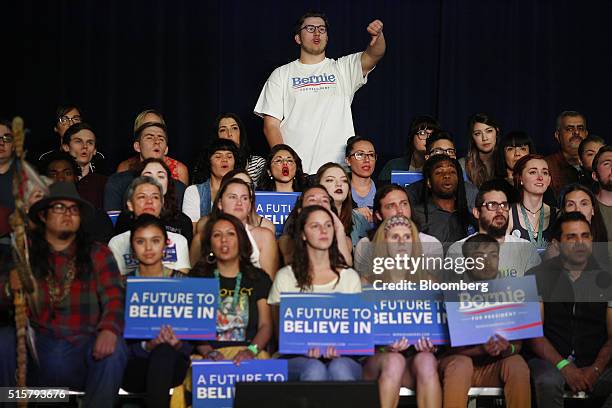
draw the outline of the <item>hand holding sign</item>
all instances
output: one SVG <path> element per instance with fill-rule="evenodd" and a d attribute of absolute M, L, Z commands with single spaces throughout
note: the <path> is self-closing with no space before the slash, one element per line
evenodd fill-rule
<path fill-rule="evenodd" d="M 434 353 L 437 351 L 437 347 L 433 345 L 433 344 L 430 339 L 431 338 L 420 338 L 415 345 L 415 349 L 419 352 L 429 352 Z"/>
<path fill-rule="evenodd" d="M 237 353 L 233 360 L 236 365 L 239 366 L 241 361 L 248 360 L 252 360 L 256 357 L 255 356 L 249 349 L 246 348 Z"/>
<path fill-rule="evenodd" d="M 176 349 L 179 349 L 181 346 L 181 341 L 177 338 L 176 337 L 170 325 L 163 325 L 160 330 L 160 334 L 161 340 Z"/>
<path fill-rule="evenodd" d="M 507 339 L 502 336 L 498 334 L 494 334 L 496 335 L 490 337 L 487 342 L 482 345 L 485 352 L 489 355 L 494 357 L 498 356 L 509 348 L 510 344 Z"/>
<path fill-rule="evenodd" d="M 397 340 L 387 347 L 387 351 L 394 352 L 401 352 L 407 349 L 410 345 L 408 340 L 404 337 L 402 338 Z"/>
<path fill-rule="evenodd" d="M 373 21 L 368 25 L 367 30 L 368 34 L 372 37 L 370 42 L 369 44 L 370 46 L 374 46 L 376 42 L 382 34 L 383 26 L 383 22 L 377 19 Z"/>
<path fill-rule="evenodd" d="M 334 346 L 328 346 L 326 349 L 326 350 L 323 357 L 327 359 L 332 359 L 340 357 L 340 355 Z"/>

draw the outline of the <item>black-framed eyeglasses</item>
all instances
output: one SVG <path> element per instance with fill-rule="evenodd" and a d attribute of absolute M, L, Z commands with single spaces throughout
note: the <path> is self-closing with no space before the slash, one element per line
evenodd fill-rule
<path fill-rule="evenodd" d="M 427 126 L 416 131 L 415 135 L 421 140 L 425 140 L 433 133 L 433 129 L 428 129 Z"/>
<path fill-rule="evenodd" d="M 483 203 L 481 207 L 485 207 L 490 211 L 497 211 L 499 208 L 503 211 L 509 211 L 510 207 L 509 203 L 507 201 L 501 202 L 492 201 L 488 201 L 488 202 Z"/>
<path fill-rule="evenodd" d="M 68 115 L 62 115 L 58 120 L 60 124 L 66 124 L 70 123 L 71 125 L 77 123 L 81 123 L 82 120 L 80 115 L 76 115 L 72 117 L 66 116 Z"/>
<path fill-rule="evenodd" d="M 302 26 L 301 30 L 305 30 L 309 33 L 313 33 L 317 30 L 319 34 L 325 34 L 327 31 L 327 27 L 324 25 L 317 25 L 319 26 L 311 25 L 307 25 L 303 27 Z"/>
<path fill-rule="evenodd" d="M 5 134 L 0 136 L 0 140 L 1 140 L 5 143 L 12 143 L 14 142 L 14 138 L 12 134 L 8 133 Z"/>
<path fill-rule="evenodd" d="M 377 158 L 377 154 L 375 153 L 355 152 L 356 153 L 352 153 L 349 157 L 351 156 L 355 158 L 356 160 L 361 161 L 365 160 L 366 156 L 369 160 L 376 160 Z"/>
<path fill-rule="evenodd" d="M 71 215 L 79 215 L 80 213 L 80 209 L 79 205 L 75 205 L 67 206 L 65 204 L 61 203 L 57 203 L 50 206 L 49 207 L 49 208 L 53 213 L 58 214 L 64 214 L 67 212 Z"/>
<path fill-rule="evenodd" d="M 441 148 L 433 148 L 430 152 L 430 156 L 442 154 L 449 156 L 457 154 L 456 153 L 456 149 L 454 148 L 445 148 L 447 149 Z"/>

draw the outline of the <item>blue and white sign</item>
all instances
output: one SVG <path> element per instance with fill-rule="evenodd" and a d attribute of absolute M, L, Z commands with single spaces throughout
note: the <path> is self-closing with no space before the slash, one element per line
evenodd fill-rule
<path fill-rule="evenodd" d="M 406 171 L 393 170 L 391 173 L 391 183 L 399 185 L 405 187 L 416 182 L 421 180 L 423 177 L 422 172 Z"/>
<path fill-rule="evenodd" d="M 235 383 L 240 382 L 286 382 L 288 377 L 287 368 L 287 360 L 276 359 L 268 360 L 252 360 L 242 361 L 239 366 L 230 361 L 208 361 L 200 360 L 192 361 L 192 399 L 194 408 L 232 408 L 235 391 Z"/>
<path fill-rule="evenodd" d="M 483 282 L 488 283 L 487 291 L 445 291 L 444 296 L 448 317 L 448 322 L 452 346 L 482 344 L 495 334 L 499 334 L 509 340 L 514 340 L 538 337 L 543 335 L 542 321 L 535 279 L 534 275 L 520 278 L 497 279 Z"/>
<path fill-rule="evenodd" d="M 284 224 L 295 204 L 297 199 L 301 193 L 297 192 L 280 192 L 258 191 L 256 193 L 256 210 L 257 214 L 270 220 L 275 225 L 277 238 L 282 234 Z"/>
<path fill-rule="evenodd" d="M 197 278 L 186 278 L 182 279 L 131 277 L 127 279 L 125 315 L 125 325 L 124 338 L 150 339 L 157 337 L 162 325 L 170 325 L 177 338 L 186 339 L 214 339 L 216 335 L 216 317 L 219 292 L 219 279 Z"/>
<path fill-rule="evenodd" d="M 429 338 L 434 345 L 449 344 L 449 338 L 446 312 L 441 291 L 426 291 L 414 290 L 404 291 L 378 290 L 370 287 L 364 289 L 363 295 L 366 300 L 373 303 L 374 313 L 374 342 L 378 345 L 388 345 L 402 338 L 407 338 L 412 345 L 418 340 L 423 337 Z"/>
<path fill-rule="evenodd" d="M 111 211 L 107 211 L 107 215 L 108 215 L 114 227 L 121 212 L 120 210 L 113 210 Z"/>
<path fill-rule="evenodd" d="M 306 354 L 309 349 L 319 347 L 322 356 L 328 346 L 334 346 L 341 355 L 370 355 L 374 354 L 373 329 L 373 318 L 372 303 L 365 301 L 361 294 L 350 294 L 328 293 L 323 294 L 303 293 L 282 293 L 280 311 L 280 332 L 279 351 L 283 354 Z"/>

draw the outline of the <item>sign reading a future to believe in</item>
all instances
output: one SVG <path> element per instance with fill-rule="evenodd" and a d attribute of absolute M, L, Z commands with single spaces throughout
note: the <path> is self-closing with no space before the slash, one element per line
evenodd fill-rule
<path fill-rule="evenodd" d="M 235 391 L 235 383 L 240 382 L 282 382 L 287 381 L 287 360 L 279 359 L 271 359 L 267 360 L 249 360 L 240 362 L 240 366 L 231 361 L 192 361 L 192 399 L 194 408 L 232 408 Z"/>
<path fill-rule="evenodd" d="M 399 339 L 406 338 L 412 345 L 421 338 L 428 338 L 435 345 L 447 344 L 449 340 L 448 327 L 446 323 L 447 318 L 441 291 L 386 291 L 376 290 L 370 287 L 364 289 L 363 295 L 366 300 L 373 303 L 374 311 L 374 340 L 376 345 L 388 345 Z"/>
<path fill-rule="evenodd" d="M 297 199 L 301 193 L 295 192 L 280 192 L 258 191 L 256 193 L 256 210 L 257 214 L 270 220 L 275 226 L 277 238 L 282 234 L 284 224 L 294 206 Z"/>
<path fill-rule="evenodd" d="M 366 301 L 361 294 L 350 294 L 328 293 L 323 294 L 303 293 L 281 293 L 279 351 L 283 354 L 306 354 L 310 348 L 319 348 L 322 356 L 328 346 L 333 346 L 341 355 L 370 355 L 374 353 L 373 330 L 373 316 L 372 303 Z"/>
<path fill-rule="evenodd" d="M 186 278 L 182 279 L 130 277 L 127 281 L 125 313 L 125 326 L 124 337 L 146 339 L 158 337 L 161 325 L 170 325 L 177 338 L 186 339 L 214 339 L 216 335 L 216 317 L 219 289 L 219 280 L 206 278 Z"/>

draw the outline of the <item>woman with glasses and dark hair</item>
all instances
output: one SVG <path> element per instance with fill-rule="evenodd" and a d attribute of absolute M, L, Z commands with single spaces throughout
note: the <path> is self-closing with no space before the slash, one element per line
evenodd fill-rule
<path fill-rule="evenodd" d="M 426 146 L 426 141 L 433 132 L 440 129 L 440 124 L 435 118 L 425 115 L 415 116 L 410 125 L 410 131 L 408 139 L 408 143 L 405 156 L 388 161 L 383 168 L 378 177 L 379 184 L 388 184 L 391 180 L 391 173 L 393 170 L 404 171 L 421 171 L 425 160 Z"/>
<path fill-rule="evenodd" d="M 327 209 L 318 205 L 313 205 L 302 209 L 296 222 L 295 247 L 293 262 L 278 271 L 268 297 L 268 303 L 274 307 L 273 316 L 277 317 L 282 292 L 343 293 L 361 293 L 361 283 L 358 274 L 348 267 L 343 257 L 338 250 L 337 238 L 334 232 L 334 221 L 331 212 Z M 288 372 L 290 381 L 352 381 L 361 379 L 361 365 L 352 358 L 341 356 L 334 347 L 327 347 L 322 353 L 318 347 L 308 350 L 306 355 L 288 359 Z"/>
<path fill-rule="evenodd" d="M 469 143 L 468 152 L 466 158 L 459 159 L 463 172 L 467 175 L 468 179 L 478 187 L 484 182 L 494 177 L 496 169 L 496 155 L 497 141 L 498 137 L 501 132 L 499 124 L 490 115 L 483 113 L 478 113 L 471 116 L 468 123 Z"/>
<path fill-rule="evenodd" d="M 547 205 L 544 201 L 544 195 L 551 183 L 551 177 L 547 163 L 542 155 L 530 154 L 521 158 L 515 163 L 513 171 L 513 178 L 515 189 L 519 191 L 520 201 L 511 205 L 508 232 L 515 236 L 528 240 L 539 250 L 543 250 L 547 248 L 552 238 L 552 226 L 556 218 L 557 210 L 554 206 Z"/>
<path fill-rule="evenodd" d="M 226 139 L 215 139 L 209 145 L 206 150 L 206 165 L 204 174 L 205 176 L 205 181 L 199 184 L 191 185 L 185 190 L 182 209 L 195 225 L 201 217 L 208 215 L 212 208 L 212 204 L 221 185 L 221 181 L 224 175 L 235 168 L 240 168 L 240 158 L 238 148 L 234 142 Z"/>
<path fill-rule="evenodd" d="M 277 144 L 271 150 L 266 161 L 266 172 L 262 174 L 260 181 L 257 184 L 260 190 L 265 191 L 288 192 L 301 192 L 307 184 L 306 178 L 303 172 L 301 159 L 295 151 L 290 146 L 283 144 Z"/>
<path fill-rule="evenodd" d="M 497 178 L 505 181 L 508 185 L 508 192 L 512 194 L 508 197 L 508 201 L 512 203 L 518 201 L 519 197 L 518 191 L 514 189 L 513 172 L 515 164 L 520 158 L 527 155 L 536 153 L 534 144 L 530 137 L 525 132 L 519 131 L 512 131 L 503 136 L 500 140 L 496 153 L 497 156 L 495 173 Z"/>
<path fill-rule="evenodd" d="M 374 196 L 376 193 L 376 187 L 372 177 L 375 168 L 377 157 L 374 144 L 370 139 L 359 136 L 353 136 L 347 140 L 347 144 L 345 152 L 345 160 L 351 171 L 351 191 L 352 197 L 360 214 L 364 216 L 369 223 L 373 223 L 372 211 Z"/>
<path fill-rule="evenodd" d="M 242 121 L 238 115 L 234 113 L 227 112 L 221 114 L 216 118 L 214 126 L 214 132 L 215 138 L 232 140 L 238 146 L 240 157 L 245 160 L 244 167 L 250 179 L 256 183 L 264 172 L 266 164 L 266 160 L 263 157 L 251 154 L 246 129 Z"/>

